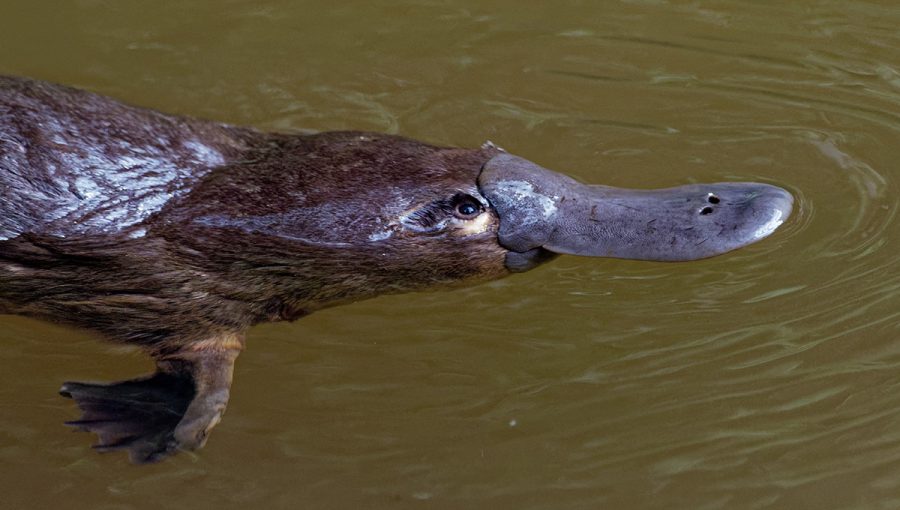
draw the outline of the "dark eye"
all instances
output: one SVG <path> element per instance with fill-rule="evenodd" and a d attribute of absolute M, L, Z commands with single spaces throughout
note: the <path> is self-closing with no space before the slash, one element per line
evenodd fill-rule
<path fill-rule="evenodd" d="M 468 198 L 457 204 L 455 208 L 455 214 L 458 218 L 465 219 L 471 219 L 478 215 L 482 211 L 481 205 L 474 201 L 474 199 Z"/>

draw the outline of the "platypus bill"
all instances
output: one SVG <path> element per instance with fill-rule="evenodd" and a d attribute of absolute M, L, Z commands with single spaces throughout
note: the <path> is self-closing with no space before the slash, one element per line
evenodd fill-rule
<path fill-rule="evenodd" d="M 330 132 L 306 135 L 271 133 L 136 108 L 99 95 L 39 81 L 0 76 L 0 313 L 26 315 L 90 329 L 110 340 L 141 346 L 157 361 L 157 372 L 149 377 L 109 384 L 65 383 L 60 393 L 75 400 L 84 415 L 72 424 L 99 435 L 98 449 L 126 449 L 134 462 L 154 462 L 180 449 L 200 448 L 227 405 L 234 361 L 243 347 L 245 330 L 260 322 L 296 319 L 316 310 L 379 295 L 485 281 L 532 268 L 561 254 L 673 261 L 711 257 L 754 242 L 772 233 L 790 214 L 793 198 L 781 188 L 755 182 L 696 185 L 649 191 L 585 185 L 488 144 L 476 149 L 438 147 L 400 137 L 361 132 Z"/>

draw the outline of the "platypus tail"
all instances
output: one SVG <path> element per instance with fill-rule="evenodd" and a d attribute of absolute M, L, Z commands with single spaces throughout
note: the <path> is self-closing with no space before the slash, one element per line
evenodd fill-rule
<path fill-rule="evenodd" d="M 80 419 L 65 423 L 84 431 L 95 433 L 99 439 L 93 447 L 101 451 L 127 450 L 133 463 L 151 463 L 161 460 L 179 448 L 173 432 L 195 395 L 194 381 L 189 375 L 158 372 L 150 376 L 107 384 L 68 382 L 61 387 L 60 394 L 75 401 L 82 412 Z"/>

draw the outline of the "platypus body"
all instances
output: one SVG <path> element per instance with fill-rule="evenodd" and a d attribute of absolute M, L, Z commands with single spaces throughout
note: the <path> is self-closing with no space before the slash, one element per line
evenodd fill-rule
<path fill-rule="evenodd" d="M 478 282 L 524 271 L 562 254 L 658 260 L 689 260 L 723 253 L 766 237 L 791 214 L 792 197 L 779 187 L 752 183 L 727 183 L 642 191 L 585 185 L 487 144 L 477 149 L 438 147 L 400 137 L 366 132 L 270 133 L 132 107 L 102 96 L 62 86 L 20 78 L 0 77 L 0 313 L 21 314 L 90 329 L 110 340 L 143 346 L 158 362 L 156 375 L 110 384 L 66 383 L 60 392 L 76 400 L 84 415 L 73 424 L 98 434 L 100 449 L 127 449 L 135 462 L 156 461 L 177 450 L 201 447 L 227 404 L 234 360 L 243 347 L 245 330 L 260 322 L 293 320 L 319 309 L 379 295 Z"/>

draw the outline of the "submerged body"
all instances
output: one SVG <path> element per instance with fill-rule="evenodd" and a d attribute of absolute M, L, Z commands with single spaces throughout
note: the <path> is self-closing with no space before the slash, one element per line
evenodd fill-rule
<path fill-rule="evenodd" d="M 131 107 L 101 96 L 44 82 L 0 77 L 0 311 L 53 320 L 95 330 L 111 340 L 141 345 L 157 360 L 159 371 L 153 377 L 109 385 L 67 384 L 62 393 L 75 398 L 85 414 L 77 424 L 98 434 L 103 448 L 127 448 L 137 461 L 155 460 L 180 448 L 200 447 L 227 404 L 233 362 L 242 347 L 245 329 L 260 322 L 295 319 L 318 309 L 378 295 L 489 280 L 533 267 L 561 253 L 661 260 L 688 260 L 722 253 L 765 237 L 790 214 L 791 196 L 777 187 L 751 183 L 707 185 L 638 192 L 583 185 L 487 144 L 479 149 L 442 148 L 395 136 L 357 132 L 336 132 L 307 135 L 273 134 Z"/>

